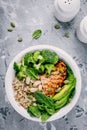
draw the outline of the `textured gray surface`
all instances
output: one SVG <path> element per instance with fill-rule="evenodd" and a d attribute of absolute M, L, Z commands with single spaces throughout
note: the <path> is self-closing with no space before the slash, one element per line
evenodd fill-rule
<path fill-rule="evenodd" d="M 61 23 L 56 20 L 53 13 L 54 8 L 53 5 L 54 0 L 0 0 L 0 130 L 31 130 L 83 130 L 87 130 L 87 45 L 82 43 L 77 39 L 75 35 L 75 31 L 79 24 L 82 18 L 86 15 L 87 15 L 87 0 L 81 0 L 81 8 L 79 13 L 76 18 L 72 21 L 68 23 Z M 6 71 L 8 66 L 10 62 L 16 54 L 17 54 L 22 50 L 30 46 L 34 45 L 38 45 L 39 44 L 46 44 L 55 45 L 55 46 L 63 49 L 71 55 L 74 59 L 78 65 L 80 69 L 82 77 L 82 91 L 78 102 L 71 112 L 61 119 L 45 124 L 40 124 L 36 122 L 28 121 L 30 120 L 25 119 L 16 112 L 12 107 L 7 99 L 5 92 L 5 83 L 4 83 Z M 33 31 L 39 28 L 43 30 L 43 35 L 37 40 L 32 40 L 31 36 Z M 14 21 L 16 23 L 16 27 L 12 33 L 8 32 L 7 30 L 10 26 L 10 21 Z M 57 24 L 55 23 L 59 23 L 61 27 L 59 30 L 54 29 L 54 24 Z M 17 40 L 20 35 L 23 39 L 23 43 L 18 43 Z M 70 34 L 70 38 L 65 38 L 64 35 L 67 32 L 71 33 Z"/>

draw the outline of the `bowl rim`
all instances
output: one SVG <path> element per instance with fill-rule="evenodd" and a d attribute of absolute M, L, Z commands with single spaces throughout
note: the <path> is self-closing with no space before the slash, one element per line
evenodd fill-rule
<path fill-rule="evenodd" d="M 13 107 L 19 114 L 28 119 L 34 121 L 41 122 L 41 120 L 36 118 L 31 117 L 27 112 L 27 109 L 25 113 L 25 109 L 21 106 L 20 107 L 16 101 L 15 102 L 14 95 L 12 95 L 11 90 L 13 91 L 12 89 L 12 85 L 10 81 L 13 81 L 11 80 L 13 75 L 14 78 L 14 74 L 13 65 L 14 61 L 19 61 L 23 55 L 25 55 L 27 52 L 32 51 L 46 49 L 52 50 L 56 52 L 59 56 L 60 57 L 64 59 L 64 61 L 68 63 L 72 69 L 77 80 L 76 88 L 76 92 L 71 102 L 67 105 L 61 109 L 56 113 L 49 118 L 46 122 L 53 121 L 58 119 L 64 116 L 68 113 L 70 112 L 77 102 L 79 98 L 81 91 L 81 76 L 80 71 L 77 65 L 70 55 L 68 53 L 61 49 L 55 46 L 49 45 L 45 45 L 46 44 L 42 45 L 38 45 L 29 47 L 26 49 L 25 49 L 17 54 L 13 59 L 10 64 L 6 73 L 5 80 L 5 89 L 7 97 L 9 101 Z M 9 88 L 10 85 L 10 90 Z M 80 89 L 77 89 L 78 88 Z"/>

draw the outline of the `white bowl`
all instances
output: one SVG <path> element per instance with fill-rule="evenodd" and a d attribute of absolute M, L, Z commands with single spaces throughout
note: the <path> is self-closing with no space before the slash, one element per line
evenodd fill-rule
<path fill-rule="evenodd" d="M 60 118 L 67 114 L 75 105 L 80 95 L 81 89 L 81 77 L 79 69 L 77 65 L 74 60 L 73 60 L 69 54 L 68 54 L 63 50 L 53 46 L 47 45 L 36 45 L 38 46 L 33 46 L 28 48 L 21 52 L 16 56 L 15 57 L 10 64 L 7 71 L 5 79 L 5 87 L 7 96 L 11 104 L 16 111 L 21 115 L 26 118 L 30 120 L 41 122 L 41 120 L 37 118 L 31 117 L 23 107 L 18 104 L 19 103 L 15 101 L 13 88 L 12 86 L 12 82 L 14 78 L 15 74 L 13 67 L 14 61 L 18 62 L 27 52 L 32 51 L 45 49 L 49 49 L 54 51 L 58 54 L 60 58 L 64 60 L 65 62 L 69 64 L 72 69 L 77 80 L 76 87 L 76 91 L 74 96 L 71 102 L 67 105 L 61 109 L 56 113 L 52 116 L 50 117 L 48 121 L 52 121 Z"/>

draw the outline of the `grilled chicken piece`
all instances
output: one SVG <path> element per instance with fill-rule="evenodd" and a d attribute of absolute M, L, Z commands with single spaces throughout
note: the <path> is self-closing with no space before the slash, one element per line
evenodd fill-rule
<path fill-rule="evenodd" d="M 61 61 L 57 63 L 56 66 L 55 71 L 52 72 L 49 76 L 45 75 L 45 74 L 41 76 L 41 80 L 43 87 L 43 91 L 46 95 L 51 96 L 49 95 L 54 95 L 56 91 L 58 88 L 58 87 L 62 87 L 63 83 L 66 78 L 67 74 L 67 69 L 65 63 L 62 61 Z"/>

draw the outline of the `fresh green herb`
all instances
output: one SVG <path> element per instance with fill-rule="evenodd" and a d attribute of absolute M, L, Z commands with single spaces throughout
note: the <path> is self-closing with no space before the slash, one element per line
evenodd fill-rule
<path fill-rule="evenodd" d="M 28 113 L 32 113 L 33 116 L 34 114 L 34 116 L 39 118 L 41 114 L 37 106 L 34 106 L 32 105 L 28 107 Z"/>
<path fill-rule="evenodd" d="M 44 94 L 40 93 L 42 92 L 37 91 L 34 93 L 35 99 L 36 97 L 37 102 L 45 105 L 50 108 L 54 108 L 54 105 L 52 100 Z"/>
<path fill-rule="evenodd" d="M 56 24 L 54 26 L 55 29 L 60 29 L 60 25 Z"/>
<path fill-rule="evenodd" d="M 42 31 L 39 29 L 37 30 L 35 30 L 32 35 L 33 39 L 37 39 L 42 35 Z"/>
<path fill-rule="evenodd" d="M 65 36 L 67 38 L 71 37 L 70 36 L 69 33 L 65 33 L 64 37 Z"/>
<path fill-rule="evenodd" d="M 50 115 L 46 112 L 43 112 L 41 116 L 41 118 L 42 122 L 48 121 L 46 120 L 49 119 Z"/>
<path fill-rule="evenodd" d="M 21 38 L 22 37 L 18 38 L 18 42 L 22 42 L 24 40 Z"/>
<path fill-rule="evenodd" d="M 50 115 L 53 115 L 55 113 L 55 109 L 53 108 L 48 108 L 46 105 L 45 108 L 46 112 Z"/>
<path fill-rule="evenodd" d="M 8 32 L 12 32 L 14 30 L 12 28 L 8 28 Z"/>
<path fill-rule="evenodd" d="M 11 27 L 15 28 L 15 23 L 12 22 L 10 23 Z"/>
<path fill-rule="evenodd" d="M 37 70 L 34 69 L 34 68 L 31 68 L 27 69 L 27 75 L 32 79 L 37 79 L 38 78 L 38 74 Z"/>

